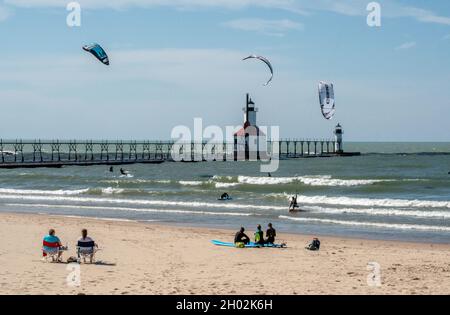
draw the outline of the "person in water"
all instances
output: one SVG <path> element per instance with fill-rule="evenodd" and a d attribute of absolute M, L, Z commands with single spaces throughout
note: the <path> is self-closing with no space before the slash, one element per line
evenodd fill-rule
<path fill-rule="evenodd" d="M 259 245 L 264 245 L 265 241 L 264 240 L 264 234 L 262 230 L 261 225 L 259 225 L 258 224 L 257 229 L 254 235 L 255 235 L 255 243 Z"/>
<path fill-rule="evenodd" d="M 128 175 L 128 173 L 122 168 L 120 168 L 120 173 L 123 175 Z"/>
<path fill-rule="evenodd" d="M 295 208 L 298 208 L 297 197 L 297 193 L 296 195 L 291 197 L 290 199 L 290 203 L 289 208 L 290 211 L 295 210 Z"/>
<path fill-rule="evenodd" d="M 114 170 L 113 166 L 111 166 L 109 170 L 109 172 L 113 172 Z"/>
<path fill-rule="evenodd" d="M 245 231 L 244 227 L 241 227 L 239 231 L 236 234 L 234 239 L 234 243 L 241 243 L 248 244 L 250 242 L 250 238 L 244 233 Z"/>
<path fill-rule="evenodd" d="M 267 228 L 266 234 L 267 240 L 266 238 L 266 243 L 273 244 L 275 243 L 276 231 L 273 227 L 271 222 L 270 224 L 269 222 L 268 226 L 268 230 Z"/>
<path fill-rule="evenodd" d="M 230 199 L 230 195 L 229 197 L 228 192 L 227 194 L 226 192 L 222 194 L 220 198 L 222 200 L 226 200 Z"/>

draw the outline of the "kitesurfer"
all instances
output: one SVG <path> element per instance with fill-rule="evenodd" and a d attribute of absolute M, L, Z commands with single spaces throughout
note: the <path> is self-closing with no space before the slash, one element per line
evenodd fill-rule
<path fill-rule="evenodd" d="M 250 238 L 244 233 L 245 231 L 244 227 L 241 227 L 239 231 L 236 234 L 234 239 L 234 243 L 241 243 L 248 244 L 250 242 Z"/>
<path fill-rule="evenodd" d="M 297 193 L 296 195 L 291 197 L 290 200 L 289 211 L 292 211 L 296 209 L 294 208 L 298 208 L 297 197 Z"/>
<path fill-rule="evenodd" d="M 266 234 L 267 240 L 266 238 L 266 243 L 273 244 L 275 243 L 276 231 L 273 227 L 271 222 L 270 224 L 269 222 L 268 226 L 268 230 L 267 228 Z"/>

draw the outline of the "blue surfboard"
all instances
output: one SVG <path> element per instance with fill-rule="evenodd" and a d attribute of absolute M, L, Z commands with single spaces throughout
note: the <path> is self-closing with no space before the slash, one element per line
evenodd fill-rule
<path fill-rule="evenodd" d="M 245 248 L 258 248 L 262 247 L 275 248 L 284 248 L 287 246 L 284 244 L 267 244 L 261 245 L 251 242 L 250 243 L 245 245 Z M 220 246 L 231 247 L 235 247 L 237 246 L 233 243 L 229 242 L 224 242 L 216 240 L 212 240 L 211 242 L 215 245 Z"/>

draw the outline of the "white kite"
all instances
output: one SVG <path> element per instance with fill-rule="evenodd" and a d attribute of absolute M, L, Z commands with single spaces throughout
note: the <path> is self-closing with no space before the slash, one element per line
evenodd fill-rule
<path fill-rule="evenodd" d="M 321 81 L 319 84 L 318 90 L 319 94 L 319 99 L 321 111 L 324 118 L 328 120 L 330 119 L 334 116 L 335 112 L 335 107 L 334 88 L 332 83 L 328 83 Z"/>
<path fill-rule="evenodd" d="M 272 81 L 273 77 L 273 69 L 271 64 L 269 60 L 262 56 L 252 55 L 251 55 L 247 57 L 242 60 L 254 59 L 258 59 L 265 63 L 268 67 L 271 73 L 271 76 L 270 79 L 263 85 L 266 86 Z"/>

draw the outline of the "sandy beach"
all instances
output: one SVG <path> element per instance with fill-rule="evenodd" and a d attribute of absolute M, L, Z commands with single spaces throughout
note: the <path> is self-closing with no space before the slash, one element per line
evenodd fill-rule
<path fill-rule="evenodd" d="M 322 244 L 321 250 L 317 252 L 308 251 L 303 248 L 313 236 L 307 235 L 288 235 L 278 230 L 278 239 L 288 243 L 288 249 L 244 249 L 217 247 L 210 243 L 211 239 L 231 241 L 235 231 L 160 225 L 156 223 L 130 222 L 56 216 L 1 213 L 0 218 L 1 243 L 0 252 L 0 294 L 267 294 L 450 294 L 450 263 L 449 256 L 450 244 L 427 244 L 320 237 Z M 47 263 L 41 261 L 41 246 L 42 238 L 49 228 L 54 228 L 64 244 L 69 244 L 69 250 L 63 257 L 75 256 L 75 244 L 82 228 L 87 228 L 102 250 L 97 253 L 98 265 L 81 264 L 81 286 L 69 287 L 65 279 L 69 274 L 67 264 Z M 377 262 L 381 268 L 381 286 L 369 286 L 367 280 L 369 273 L 367 266 L 369 262 Z"/>

